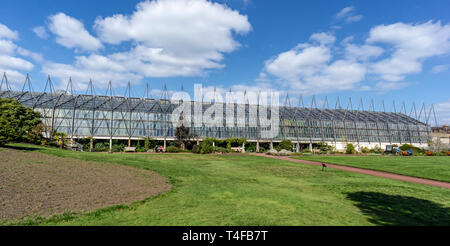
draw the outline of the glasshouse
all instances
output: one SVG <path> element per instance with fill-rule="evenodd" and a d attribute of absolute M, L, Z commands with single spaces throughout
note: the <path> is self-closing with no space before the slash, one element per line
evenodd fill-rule
<path fill-rule="evenodd" d="M 277 134 L 269 139 L 262 136 L 261 132 L 264 128 L 256 121 L 256 125 L 248 124 L 256 114 L 249 114 L 251 104 L 243 105 L 245 112 L 245 124 L 226 125 L 224 120 L 221 126 L 200 126 L 192 124 L 189 131 L 199 140 L 210 137 L 219 139 L 234 138 L 244 138 L 250 142 L 279 142 L 285 139 L 290 139 L 293 143 L 308 144 L 324 142 L 334 145 L 338 149 L 347 143 L 354 143 L 360 146 L 372 147 L 376 145 L 380 147 L 391 144 L 401 144 L 405 143 L 425 146 L 431 138 L 431 129 L 429 121 L 432 110 L 426 110 L 424 105 L 420 110 L 413 105 L 408 114 L 404 103 L 397 111 L 388 112 L 384 110 L 384 103 L 379 107 L 383 110 L 376 110 L 372 99 L 369 107 L 364 108 L 362 99 L 357 108 L 353 109 L 350 99 L 344 108 L 340 106 L 339 98 L 331 108 L 326 99 L 321 101 L 322 106 L 317 106 L 314 97 L 310 105 L 303 105 L 302 99 L 298 100 L 299 106 L 289 106 L 289 99 L 286 95 L 284 104 L 279 106 L 279 130 Z M 41 113 L 43 122 L 58 132 L 63 132 L 73 139 L 87 138 L 102 139 L 126 139 L 137 140 L 147 138 L 157 139 L 166 141 L 174 139 L 175 126 L 171 120 L 172 111 L 180 105 L 172 102 L 163 96 L 159 99 L 147 97 L 115 96 L 110 87 L 105 95 L 94 95 L 91 82 L 86 93 L 80 94 L 74 94 L 70 89 L 55 91 L 49 82 L 43 92 L 33 92 L 29 80 L 24 83 L 23 90 L 13 90 L 3 80 L 0 93 L 0 97 L 14 98 L 24 105 Z M 203 112 L 210 107 L 211 103 L 201 102 Z M 227 105 L 222 103 L 225 113 Z M 192 100 L 190 104 L 194 107 Z"/>

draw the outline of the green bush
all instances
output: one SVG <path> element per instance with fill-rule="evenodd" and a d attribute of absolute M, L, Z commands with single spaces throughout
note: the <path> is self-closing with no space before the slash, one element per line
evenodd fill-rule
<path fill-rule="evenodd" d="M 194 145 L 192 149 L 192 153 L 194 153 L 198 154 L 200 151 L 200 146 L 198 145 Z"/>
<path fill-rule="evenodd" d="M 27 135 L 41 122 L 40 117 L 40 113 L 34 111 L 30 108 L 26 107 L 22 105 L 16 100 L 8 98 L 0 98 L 0 146 L 5 144 L 9 142 L 20 142 L 29 140 Z"/>
<path fill-rule="evenodd" d="M 444 152 L 435 152 L 434 151 L 433 156 L 446 156 L 448 155 Z"/>
<path fill-rule="evenodd" d="M 405 151 L 409 150 L 413 148 L 414 148 L 414 146 L 410 144 L 404 144 L 399 147 L 401 149 L 399 150 Z"/>
<path fill-rule="evenodd" d="M 246 148 L 246 152 L 256 152 L 256 143 L 253 143 L 247 147 Z"/>
<path fill-rule="evenodd" d="M 290 151 L 292 151 L 293 143 L 289 140 L 282 140 L 278 146 L 276 148 L 277 151 L 279 151 L 283 149 Z"/>
<path fill-rule="evenodd" d="M 144 147 L 145 151 L 148 151 L 150 148 L 150 139 L 149 138 L 145 138 L 144 141 Z"/>
<path fill-rule="evenodd" d="M 421 149 L 410 144 L 404 144 L 400 146 L 400 150 L 404 151 L 408 151 L 409 150 L 413 153 L 421 153 L 425 152 Z"/>
<path fill-rule="evenodd" d="M 124 149 L 124 144 L 119 144 L 121 145 L 117 144 L 113 144 L 112 148 L 112 152 L 122 152 Z"/>
<path fill-rule="evenodd" d="M 369 148 L 367 147 L 361 147 L 361 152 L 366 154 L 370 152 Z"/>
<path fill-rule="evenodd" d="M 216 147 L 215 150 L 215 152 L 224 153 L 229 153 L 232 151 L 228 149 L 223 147 Z"/>
<path fill-rule="evenodd" d="M 380 146 L 376 145 L 375 146 L 372 150 L 371 148 L 371 153 L 373 150 L 373 153 L 382 153 L 383 151 Z"/>
<path fill-rule="evenodd" d="M 322 142 L 320 142 L 316 144 L 317 148 L 319 148 L 321 151 L 326 152 L 331 151 L 333 150 L 333 146 L 327 145 L 329 144 Z"/>
<path fill-rule="evenodd" d="M 228 138 L 230 139 L 226 139 L 223 141 L 227 143 L 227 148 L 235 147 L 239 147 L 243 144 L 247 142 L 245 138 Z"/>
<path fill-rule="evenodd" d="M 349 143 L 348 143 L 346 147 L 346 152 L 344 153 L 348 154 L 352 154 L 356 153 L 356 150 L 353 144 Z"/>
<path fill-rule="evenodd" d="M 174 153 L 183 152 L 183 150 L 175 146 L 170 146 L 166 148 L 166 152 L 170 153 Z"/>
<path fill-rule="evenodd" d="M 208 154 L 213 152 L 214 151 L 213 142 L 216 140 L 212 138 L 206 138 L 200 143 L 199 152 L 201 154 Z"/>
<path fill-rule="evenodd" d="M 95 152 L 102 152 L 107 150 L 107 149 L 104 143 L 100 142 L 98 143 L 96 143 L 94 149 Z"/>

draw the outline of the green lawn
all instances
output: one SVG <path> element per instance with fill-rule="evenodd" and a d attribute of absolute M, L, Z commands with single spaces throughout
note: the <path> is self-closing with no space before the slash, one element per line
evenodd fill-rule
<path fill-rule="evenodd" d="M 390 172 L 399 174 L 436 180 L 450 182 L 450 157 L 446 156 L 416 156 L 412 157 L 394 156 L 325 156 L 317 155 L 315 156 L 304 156 L 292 157 L 294 158 L 306 160 L 323 162 L 370 169 Z"/>
<path fill-rule="evenodd" d="M 58 156 L 110 163 L 117 163 L 155 171 L 167 177 L 174 186 L 173 190 L 165 194 L 126 206 L 117 206 L 90 213 L 59 216 L 46 220 L 23 220 L 21 224 L 60 225 L 238 225 L 250 226 L 255 225 L 450 225 L 450 190 L 442 188 L 404 182 L 330 169 L 323 171 L 318 167 L 305 165 L 262 157 L 243 155 L 158 154 L 154 155 L 129 154 L 82 153 L 15 143 L 14 147 Z"/>

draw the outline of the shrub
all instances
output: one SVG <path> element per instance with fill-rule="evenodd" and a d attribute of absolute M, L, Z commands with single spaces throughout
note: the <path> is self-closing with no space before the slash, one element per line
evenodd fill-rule
<path fill-rule="evenodd" d="M 223 141 L 227 143 L 227 148 L 230 147 L 230 148 L 233 147 L 238 147 L 242 146 L 242 144 L 247 142 L 245 138 L 230 138 Z"/>
<path fill-rule="evenodd" d="M 94 149 L 95 152 L 102 152 L 107 150 L 107 149 L 104 143 L 100 142 L 98 143 L 96 143 Z"/>
<path fill-rule="evenodd" d="M 290 140 L 282 140 L 279 145 L 278 145 L 276 149 L 278 150 L 276 151 L 279 151 L 283 149 L 290 151 L 292 151 L 293 144 L 292 143 Z"/>
<path fill-rule="evenodd" d="M 149 138 L 145 138 L 144 141 L 144 150 L 147 151 L 150 149 L 150 139 Z"/>
<path fill-rule="evenodd" d="M 423 150 L 410 144 L 404 144 L 399 147 L 400 149 L 400 150 L 404 151 L 408 151 L 409 150 L 413 153 L 418 153 L 423 152 Z"/>
<path fill-rule="evenodd" d="M 374 145 L 376 146 L 372 149 L 374 153 L 382 153 L 383 151 L 380 146 L 376 145 Z"/>
<path fill-rule="evenodd" d="M 447 154 L 443 152 L 436 152 L 432 155 L 437 156 L 446 156 Z"/>
<path fill-rule="evenodd" d="M 216 147 L 215 150 L 215 152 L 224 153 L 229 153 L 232 151 L 228 149 L 223 147 Z"/>
<path fill-rule="evenodd" d="M 198 145 L 194 145 L 192 149 L 192 153 L 197 153 L 197 155 L 200 151 L 200 146 Z"/>
<path fill-rule="evenodd" d="M 216 140 L 211 138 L 206 138 L 205 140 L 200 143 L 199 152 L 201 154 L 208 154 L 213 152 L 214 151 L 213 142 Z"/>
<path fill-rule="evenodd" d="M 29 133 L 31 132 L 34 127 L 41 123 L 40 117 L 40 113 L 34 111 L 30 108 L 24 106 L 20 104 L 17 100 L 6 98 L 0 98 L 0 145 L 3 145 L 9 142 L 17 142 L 26 141 Z"/>
<path fill-rule="evenodd" d="M 409 150 L 413 148 L 414 148 L 414 146 L 410 144 L 404 144 L 399 147 L 401 149 L 399 150 L 405 151 Z"/>
<path fill-rule="evenodd" d="M 67 139 L 67 135 L 66 133 L 58 132 L 57 132 L 54 137 L 54 139 L 53 139 L 57 146 L 60 146 L 58 147 L 62 148 L 66 147 L 67 142 L 66 137 Z"/>
<path fill-rule="evenodd" d="M 433 156 L 433 152 L 431 151 L 425 151 L 425 155 L 429 156 Z"/>
<path fill-rule="evenodd" d="M 317 145 L 317 149 L 318 148 L 323 152 L 328 152 L 333 150 L 333 146 L 327 145 L 329 144 L 322 142 L 320 142 L 315 145 Z"/>
<path fill-rule="evenodd" d="M 181 151 L 183 150 L 175 146 L 170 146 L 166 148 L 166 152 L 173 153 L 183 152 Z"/>
<path fill-rule="evenodd" d="M 370 152 L 369 148 L 367 147 L 361 147 L 361 152 L 366 154 Z"/>
<path fill-rule="evenodd" d="M 246 152 L 256 152 L 256 144 L 252 144 L 247 147 L 246 148 Z"/>
<path fill-rule="evenodd" d="M 122 152 L 124 148 L 124 144 L 119 144 L 121 145 L 115 144 L 113 144 L 112 148 L 112 152 Z"/>
<path fill-rule="evenodd" d="M 346 152 L 344 153 L 348 154 L 352 154 L 356 153 L 356 150 L 353 144 L 349 143 L 348 143 L 346 147 Z"/>

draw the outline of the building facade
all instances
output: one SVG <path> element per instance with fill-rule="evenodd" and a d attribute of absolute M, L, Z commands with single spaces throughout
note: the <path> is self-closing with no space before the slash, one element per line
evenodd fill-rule
<path fill-rule="evenodd" d="M 448 125 L 444 125 L 440 127 L 432 127 L 432 134 L 433 142 L 434 142 L 443 146 L 440 146 L 444 148 L 449 148 L 450 146 L 450 128 Z"/>
<path fill-rule="evenodd" d="M 225 124 L 225 119 L 220 126 L 209 127 L 204 125 L 200 127 L 191 124 L 190 129 L 192 134 L 196 135 L 199 141 L 209 137 L 221 139 L 232 138 L 244 138 L 251 142 L 277 142 L 288 139 L 297 144 L 312 144 L 322 142 L 335 146 L 337 150 L 345 149 L 346 143 L 352 143 L 359 147 L 366 147 L 373 148 L 377 145 L 383 149 L 386 145 L 407 143 L 425 148 L 432 137 L 432 130 L 429 124 L 400 112 L 378 112 L 374 110 L 355 110 L 338 108 L 299 107 L 279 106 L 279 130 L 277 135 L 271 138 L 264 138 L 260 132 L 265 128 L 259 124 L 258 114 L 250 114 L 251 105 L 243 105 L 245 112 L 245 119 L 236 119 L 234 125 Z M 174 140 L 175 127 L 172 122 L 172 112 L 180 105 L 165 99 L 139 98 L 125 96 L 82 94 L 72 94 L 65 91 L 51 92 L 14 91 L 9 89 L 0 91 L 0 97 L 7 97 L 15 99 L 25 106 L 29 107 L 41 113 L 43 122 L 57 131 L 66 133 L 70 138 L 119 139 L 137 140 L 146 138 L 150 138 L 167 141 Z M 201 103 L 203 112 L 213 105 L 210 103 Z M 220 106 L 226 113 L 227 105 L 223 102 Z M 193 109 L 195 102 L 189 102 Z M 256 122 L 256 126 L 249 123 Z"/>

